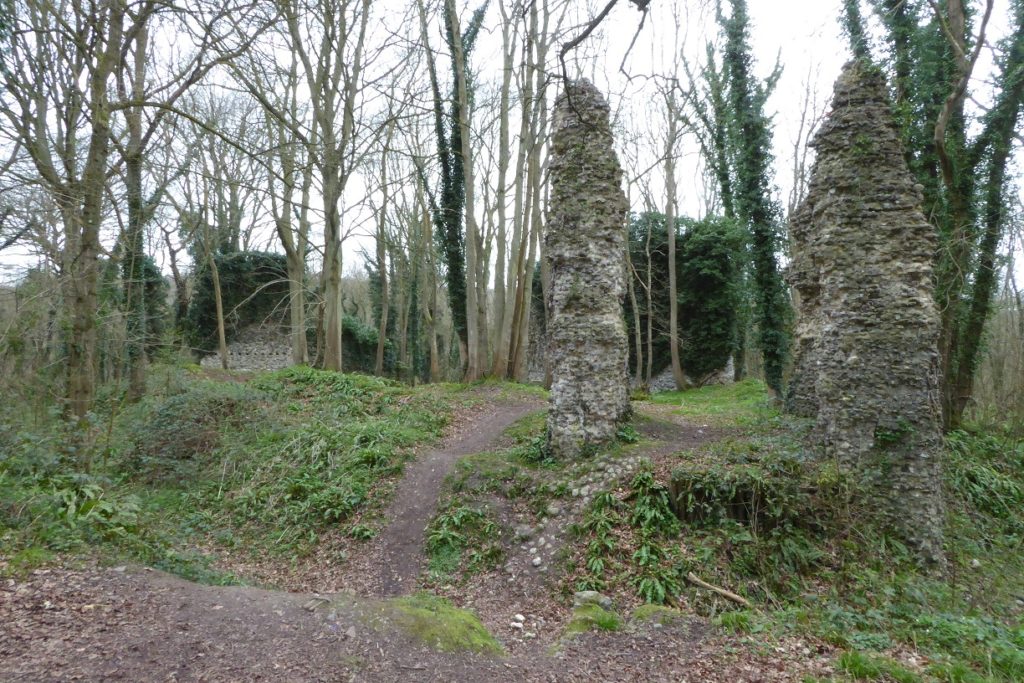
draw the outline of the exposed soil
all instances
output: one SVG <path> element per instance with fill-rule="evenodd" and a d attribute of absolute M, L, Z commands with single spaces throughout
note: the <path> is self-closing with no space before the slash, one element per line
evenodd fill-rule
<path fill-rule="evenodd" d="M 419 457 L 408 467 L 395 492 L 392 504 L 385 516 L 390 522 L 358 558 L 353 558 L 348 576 L 376 577 L 376 583 L 362 586 L 363 592 L 386 597 L 410 593 L 416 589 L 416 581 L 424 565 L 425 528 L 435 511 L 442 484 L 456 462 L 464 456 L 485 451 L 499 441 L 505 429 L 526 414 L 540 408 L 542 403 L 486 403 L 480 412 L 463 416 L 458 425 L 458 431 L 448 436 L 442 446 Z"/>
<path fill-rule="evenodd" d="M 706 626 L 695 620 L 658 628 L 641 623 L 624 632 L 584 634 L 566 642 L 554 656 L 540 645 L 502 657 L 433 651 L 394 631 L 376 629 L 367 624 L 365 610 L 357 600 L 327 610 L 314 608 L 309 595 L 249 588 L 202 586 L 151 570 L 89 567 L 84 569 L 39 569 L 24 581 L 9 581 L 0 592 L 0 680 L 5 682 L 108 681 L 200 681 L 208 683 L 251 681 L 309 682 L 364 681 L 493 681 L 495 676 L 519 681 L 798 681 L 804 673 L 824 668 L 820 654 L 797 643 L 760 652 L 729 638 L 709 638 Z"/>
<path fill-rule="evenodd" d="M 511 403 L 492 396 L 458 415 L 443 445 L 419 455 L 407 468 L 388 513 L 385 528 L 373 541 L 347 544 L 344 557 L 338 547 L 317 557 L 323 571 L 319 582 L 312 564 L 297 574 L 283 569 L 284 584 L 300 592 L 198 585 L 149 569 L 129 567 L 103 568 L 94 565 L 41 569 L 0 586 L 0 681 L 37 682 L 62 681 L 492 681 L 496 676 L 517 681 L 799 681 L 806 675 L 827 673 L 829 652 L 799 640 L 766 647 L 716 633 L 698 616 L 665 625 L 631 622 L 625 631 L 559 638 L 572 599 L 559 583 L 564 578 L 550 561 L 538 568 L 522 560 L 533 554 L 519 545 L 508 549 L 509 565 L 475 577 L 469 585 L 438 587 L 458 605 L 471 607 L 506 649 L 503 657 L 441 652 L 422 646 L 397 630 L 366 619 L 372 597 L 412 592 L 423 569 L 424 528 L 434 511 L 443 479 L 460 457 L 493 448 L 508 425 L 542 404 L 523 401 Z M 642 424 L 642 434 L 653 441 L 641 454 L 658 462 L 707 438 L 710 431 L 701 426 L 655 419 Z M 541 517 L 539 531 L 549 538 L 545 558 L 558 556 L 568 527 L 582 506 L 582 497 L 563 511 Z M 501 511 L 510 525 L 528 514 L 512 505 Z M 525 617 L 524 629 L 510 627 L 517 613 Z"/>

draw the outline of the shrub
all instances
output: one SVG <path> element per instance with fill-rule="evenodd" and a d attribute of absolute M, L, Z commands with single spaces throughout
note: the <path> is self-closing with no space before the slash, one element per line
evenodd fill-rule
<path fill-rule="evenodd" d="M 128 446 L 125 453 L 124 468 L 128 474 L 158 479 L 188 477 L 220 444 L 221 427 L 227 423 L 239 424 L 252 421 L 259 409 L 260 394 L 243 384 L 196 381 L 183 392 L 169 396 L 148 396 L 126 421 L 126 439 Z"/>

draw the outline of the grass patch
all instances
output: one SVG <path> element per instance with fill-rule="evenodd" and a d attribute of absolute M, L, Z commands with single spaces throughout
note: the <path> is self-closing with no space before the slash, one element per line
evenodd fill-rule
<path fill-rule="evenodd" d="M 22 578 L 31 573 L 34 569 L 44 566 L 54 559 L 54 554 L 48 549 L 37 547 L 26 547 L 16 552 L 8 559 L 0 572 L 0 576 Z"/>
<path fill-rule="evenodd" d="M 837 667 L 856 680 L 883 681 L 895 681 L 895 683 L 920 683 L 923 679 L 917 674 L 904 667 L 890 658 L 867 655 L 859 652 L 845 652 L 837 659 Z"/>
<path fill-rule="evenodd" d="M 652 395 L 650 399 L 653 403 L 676 406 L 674 413 L 694 421 L 698 421 L 715 426 L 740 426 L 753 425 L 764 419 L 775 415 L 763 383 L 749 379 L 741 382 L 725 385 L 708 386 L 690 390 L 681 391 L 659 392 Z"/>
<path fill-rule="evenodd" d="M 543 436 L 546 428 L 547 410 L 546 408 L 527 414 L 505 429 L 505 435 L 512 439 L 515 444 L 520 445 L 531 443 L 539 437 Z"/>
<path fill-rule="evenodd" d="M 765 625 L 763 617 L 749 610 L 737 610 L 719 613 L 714 619 L 714 623 L 718 626 L 733 633 L 742 634 L 751 634 L 763 632 L 765 629 Z"/>

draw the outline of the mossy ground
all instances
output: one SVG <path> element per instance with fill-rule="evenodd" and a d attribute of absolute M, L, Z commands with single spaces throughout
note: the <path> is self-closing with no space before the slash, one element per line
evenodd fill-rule
<path fill-rule="evenodd" d="M 619 631 L 623 626 L 623 619 L 615 612 L 595 604 L 587 604 L 574 608 L 572 615 L 564 630 L 565 636 L 592 631 Z"/>
<path fill-rule="evenodd" d="M 499 642 L 491 635 L 474 614 L 466 610 L 457 608 L 444 599 L 425 593 L 395 598 L 377 603 L 372 611 L 371 623 L 381 626 L 393 626 L 422 644 L 442 652 L 468 652 L 495 655 L 501 654 L 503 650 Z"/>

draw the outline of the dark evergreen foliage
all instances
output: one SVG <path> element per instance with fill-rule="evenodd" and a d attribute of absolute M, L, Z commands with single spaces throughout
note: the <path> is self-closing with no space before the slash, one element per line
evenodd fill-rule
<path fill-rule="evenodd" d="M 226 254 L 219 254 L 214 257 L 220 280 L 227 340 L 231 340 L 238 330 L 245 326 L 270 320 L 280 323 L 287 314 L 288 281 L 286 259 L 282 254 L 262 252 L 235 252 Z M 198 272 L 187 316 L 186 340 L 193 349 L 200 352 L 214 352 L 217 347 L 217 320 L 212 276 L 208 267 L 204 267 Z"/>
<path fill-rule="evenodd" d="M 723 66 L 726 72 L 727 95 L 731 115 L 728 121 L 729 143 L 732 148 L 735 214 L 749 232 L 750 261 L 752 266 L 751 289 L 755 301 L 754 320 L 758 329 L 758 342 L 763 358 L 765 381 L 776 395 L 781 395 L 784 370 L 788 355 L 790 310 L 777 259 L 781 244 L 782 211 L 771 195 L 771 123 L 764 113 L 764 103 L 778 75 L 777 69 L 764 85 L 754 77 L 746 0 L 730 0 L 732 12 L 730 17 L 718 14 L 726 41 Z"/>
<path fill-rule="evenodd" d="M 741 296 L 739 276 L 742 268 L 743 250 L 743 233 L 734 221 L 722 218 L 710 217 L 700 221 L 684 219 L 684 232 L 677 241 L 677 279 L 680 328 L 682 341 L 681 358 L 683 367 L 688 375 L 698 381 L 725 366 L 736 348 L 738 312 Z"/>
<path fill-rule="evenodd" d="M 169 287 L 154 259 L 148 256 L 143 259 L 141 272 L 144 288 L 143 294 L 145 307 L 145 325 L 146 333 L 144 347 L 147 357 L 152 358 L 161 346 L 168 327 L 168 320 L 169 312 L 167 302 L 167 298 Z"/>
<path fill-rule="evenodd" d="M 741 303 L 744 234 L 734 220 L 711 216 L 700 221 L 686 218 L 678 218 L 676 247 L 678 313 L 680 322 L 681 360 L 686 375 L 698 380 L 726 365 L 737 344 L 737 325 Z M 670 339 L 667 325 L 669 306 L 668 252 L 664 213 L 650 212 L 631 216 L 629 246 L 640 325 L 640 333 L 644 353 L 648 347 L 648 300 L 646 285 L 650 266 L 652 309 L 652 374 L 657 375 L 670 364 Z M 635 320 L 631 301 L 625 301 L 625 317 L 630 341 L 631 367 L 636 363 Z"/>
<path fill-rule="evenodd" d="M 346 357 L 346 369 L 350 371 L 372 374 L 375 370 L 376 350 L 378 338 L 378 331 L 373 327 L 365 324 L 354 316 L 345 314 L 342 318 L 342 336 Z M 392 372 L 394 366 L 395 350 L 391 340 L 385 339 L 385 372 Z"/>

